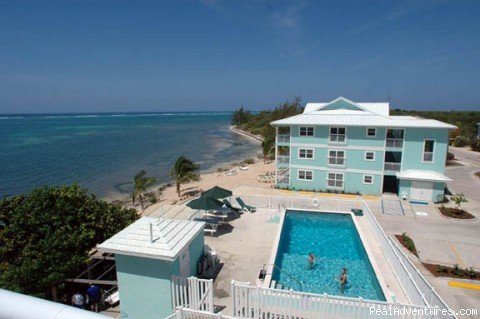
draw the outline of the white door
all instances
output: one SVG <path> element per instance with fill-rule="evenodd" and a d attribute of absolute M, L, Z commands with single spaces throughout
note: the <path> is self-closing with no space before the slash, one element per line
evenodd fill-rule
<path fill-rule="evenodd" d="M 413 200 L 425 201 L 430 202 L 432 201 L 433 189 L 433 184 L 432 182 L 428 182 L 412 181 L 410 191 L 410 199 Z"/>
<path fill-rule="evenodd" d="M 188 277 L 191 275 L 190 272 L 190 260 L 189 251 L 188 247 L 182 251 L 179 258 L 180 258 L 180 276 L 184 277 Z"/>

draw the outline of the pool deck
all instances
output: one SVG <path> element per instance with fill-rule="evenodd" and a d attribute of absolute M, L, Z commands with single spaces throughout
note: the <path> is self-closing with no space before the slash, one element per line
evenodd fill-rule
<path fill-rule="evenodd" d="M 447 304 L 457 311 L 462 308 L 477 308 L 480 300 L 480 290 L 475 290 L 451 286 L 447 283 L 453 279 L 432 276 L 422 265 L 421 261 L 451 265 L 455 263 L 464 266 L 473 266 L 479 270 L 480 254 L 479 245 L 480 223 L 480 196 L 469 198 L 470 202 L 463 205 L 478 218 L 474 221 L 460 221 L 443 218 L 434 205 L 405 205 L 406 215 L 400 216 L 382 215 L 379 196 L 362 196 L 315 193 L 316 197 L 346 200 L 365 200 L 382 227 L 389 236 L 407 231 L 414 240 L 420 255 L 420 260 L 401 246 L 403 251 L 440 294 Z M 223 266 L 215 282 L 215 303 L 224 314 L 231 315 L 230 282 L 234 280 L 255 284 L 260 270 L 270 260 L 279 224 L 265 222 L 271 211 L 261 208 L 257 213 L 243 215 L 239 218 L 230 222 L 231 228 L 215 237 L 206 236 L 206 242 L 217 250 Z M 403 304 L 407 301 L 366 221 L 360 216 L 357 220 L 357 225 L 367 243 L 366 248 L 373 257 L 372 264 L 380 275 L 389 291 L 385 291 L 386 295 L 395 295 L 397 301 Z M 314 193 L 239 186 L 233 190 L 235 194 L 250 195 L 313 197 Z M 167 206 L 161 211 L 154 212 L 152 215 L 170 218 L 187 218 L 193 212 L 184 206 Z M 480 179 L 473 184 L 471 189 L 477 189 Z M 418 216 L 415 212 L 426 212 L 428 216 Z M 457 179 L 452 188 L 462 183 L 461 179 Z M 480 281 L 467 281 L 479 285 Z M 465 316 L 461 318 L 475 318 L 475 316 Z M 456 167 L 450 170 L 460 170 Z"/>
<path fill-rule="evenodd" d="M 267 209 L 258 209 L 256 213 L 245 213 L 240 217 L 230 221 L 231 227 L 226 227 L 224 232 L 218 231 L 216 236 L 205 236 L 205 242 L 216 250 L 223 266 L 214 282 L 215 291 L 214 304 L 224 315 L 232 315 L 230 291 L 230 285 L 232 280 L 243 282 L 249 282 L 253 285 L 257 284 L 258 275 L 264 264 L 268 264 L 270 259 L 280 224 L 269 222 L 270 217 L 276 211 Z M 357 225 L 362 238 L 366 244 L 366 248 L 370 256 L 373 256 L 372 265 L 378 274 L 382 287 L 387 287 L 388 291 L 384 291 L 387 298 L 391 300 L 392 295 L 395 295 L 395 301 L 402 303 L 408 303 L 386 260 L 380 248 L 377 244 L 364 217 L 356 217 Z"/>

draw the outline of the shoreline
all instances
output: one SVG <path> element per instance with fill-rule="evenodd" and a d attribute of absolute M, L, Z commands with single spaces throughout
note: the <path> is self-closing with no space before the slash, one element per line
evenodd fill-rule
<path fill-rule="evenodd" d="M 237 128 L 236 124 L 232 126 L 230 126 L 230 130 L 236 133 L 252 140 L 258 143 L 261 143 L 265 140 L 259 135 L 255 135 L 251 133 L 241 129 Z"/>
<path fill-rule="evenodd" d="M 229 170 L 234 170 L 239 171 L 239 168 L 244 160 L 252 158 L 251 156 L 245 155 L 234 161 L 222 162 L 217 163 L 206 169 L 198 172 L 200 176 L 200 181 L 190 183 L 182 184 L 182 196 L 177 198 L 175 190 L 175 181 L 171 180 L 154 186 L 145 193 L 151 193 L 161 190 L 161 194 L 157 194 L 157 202 L 151 205 L 146 199 L 146 207 L 143 212 L 139 204 L 132 206 L 129 194 L 115 196 L 114 194 L 105 196 L 102 199 L 109 202 L 117 202 L 124 207 L 136 209 L 139 214 L 143 215 L 147 215 L 158 208 L 163 205 L 167 205 L 183 201 L 185 194 L 194 192 L 193 188 L 198 188 L 198 190 L 204 190 L 211 187 L 206 187 L 205 184 L 211 184 L 212 181 L 217 181 L 220 185 L 223 179 L 236 179 L 240 185 L 245 181 L 239 176 L 226 176 L 225 172 Z M 257 144 L 261 144 L 263 140 L 260 136 L 257 136 L 243 130 L 236 128 L 236 126 L 230 126 L 229 129 L 233 132 Z M 264 164 L 258 157 L 262 149 L 258 148 L 253 159 L 256 163 L 248 165 L 255 170 L 261 163 L 261 166 L 267 166 L 270 164 Z M 186 200 L 196 197 L 194 196 L 189 196 Z M 243 171 L 241 175 L 246 175 Z M 172 191 L 176 195 L 172 196 Z"/>

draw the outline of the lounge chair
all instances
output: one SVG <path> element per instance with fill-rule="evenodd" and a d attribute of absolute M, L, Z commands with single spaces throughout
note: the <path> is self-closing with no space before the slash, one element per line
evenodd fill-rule
<path fill-rule="evenodd" d="M 256 211 L 256 208 L 252 206 L 245 204 L 241 198 L 240 197 L 236 197 L 238 198 L 235 198 L 237 202 L 240 206 L 242 210 L 247 212 L 252 213 Z"/>
<path fill-rule="evenodd" d="M 224 199 L 223 202 L 227 208 L 231 210 L 233 212 L 237 214 L 239 214 L 241 210 L 242 209 L 233 206 L 228 199 Z"/>
<path fill-rule="evenodd" d="M 206 224 L 204 228 L 204 232 L 206 233 L 210 233 L 212 235 L 216 232 L 218 227 L 220 223 L 220 221 L 216 219 L 208 218 L 194 218 L 193 221 L 203 222 Z"/>

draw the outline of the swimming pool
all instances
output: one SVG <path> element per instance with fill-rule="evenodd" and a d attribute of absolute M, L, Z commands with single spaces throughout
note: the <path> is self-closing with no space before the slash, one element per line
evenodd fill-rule
<path fill-rule="evenodd" d="M 300 285 L 293 277 L 303 283 L 302 291 L 314 293 L 326 293 L 332 295 L 338 295 L 350 297 L 361 297 L 365 299 L 385 301 L 386 300 L 352 218 L 350 214 L 308 212 L 288 210 L 285 216 L 275 260 L 275 265 L 283 270 L 274 269 L 272 279 L 278 283 L 277 287 L 288 287 L 296 290 L 300 290 Z M 348 282 L 343 288 L 339 283 L 339 277 L 343 266 L 348 269 Z M 313 252 L 316 258 L 314 267 L 310 269 L 307 260 L 309 252 Z"/>

